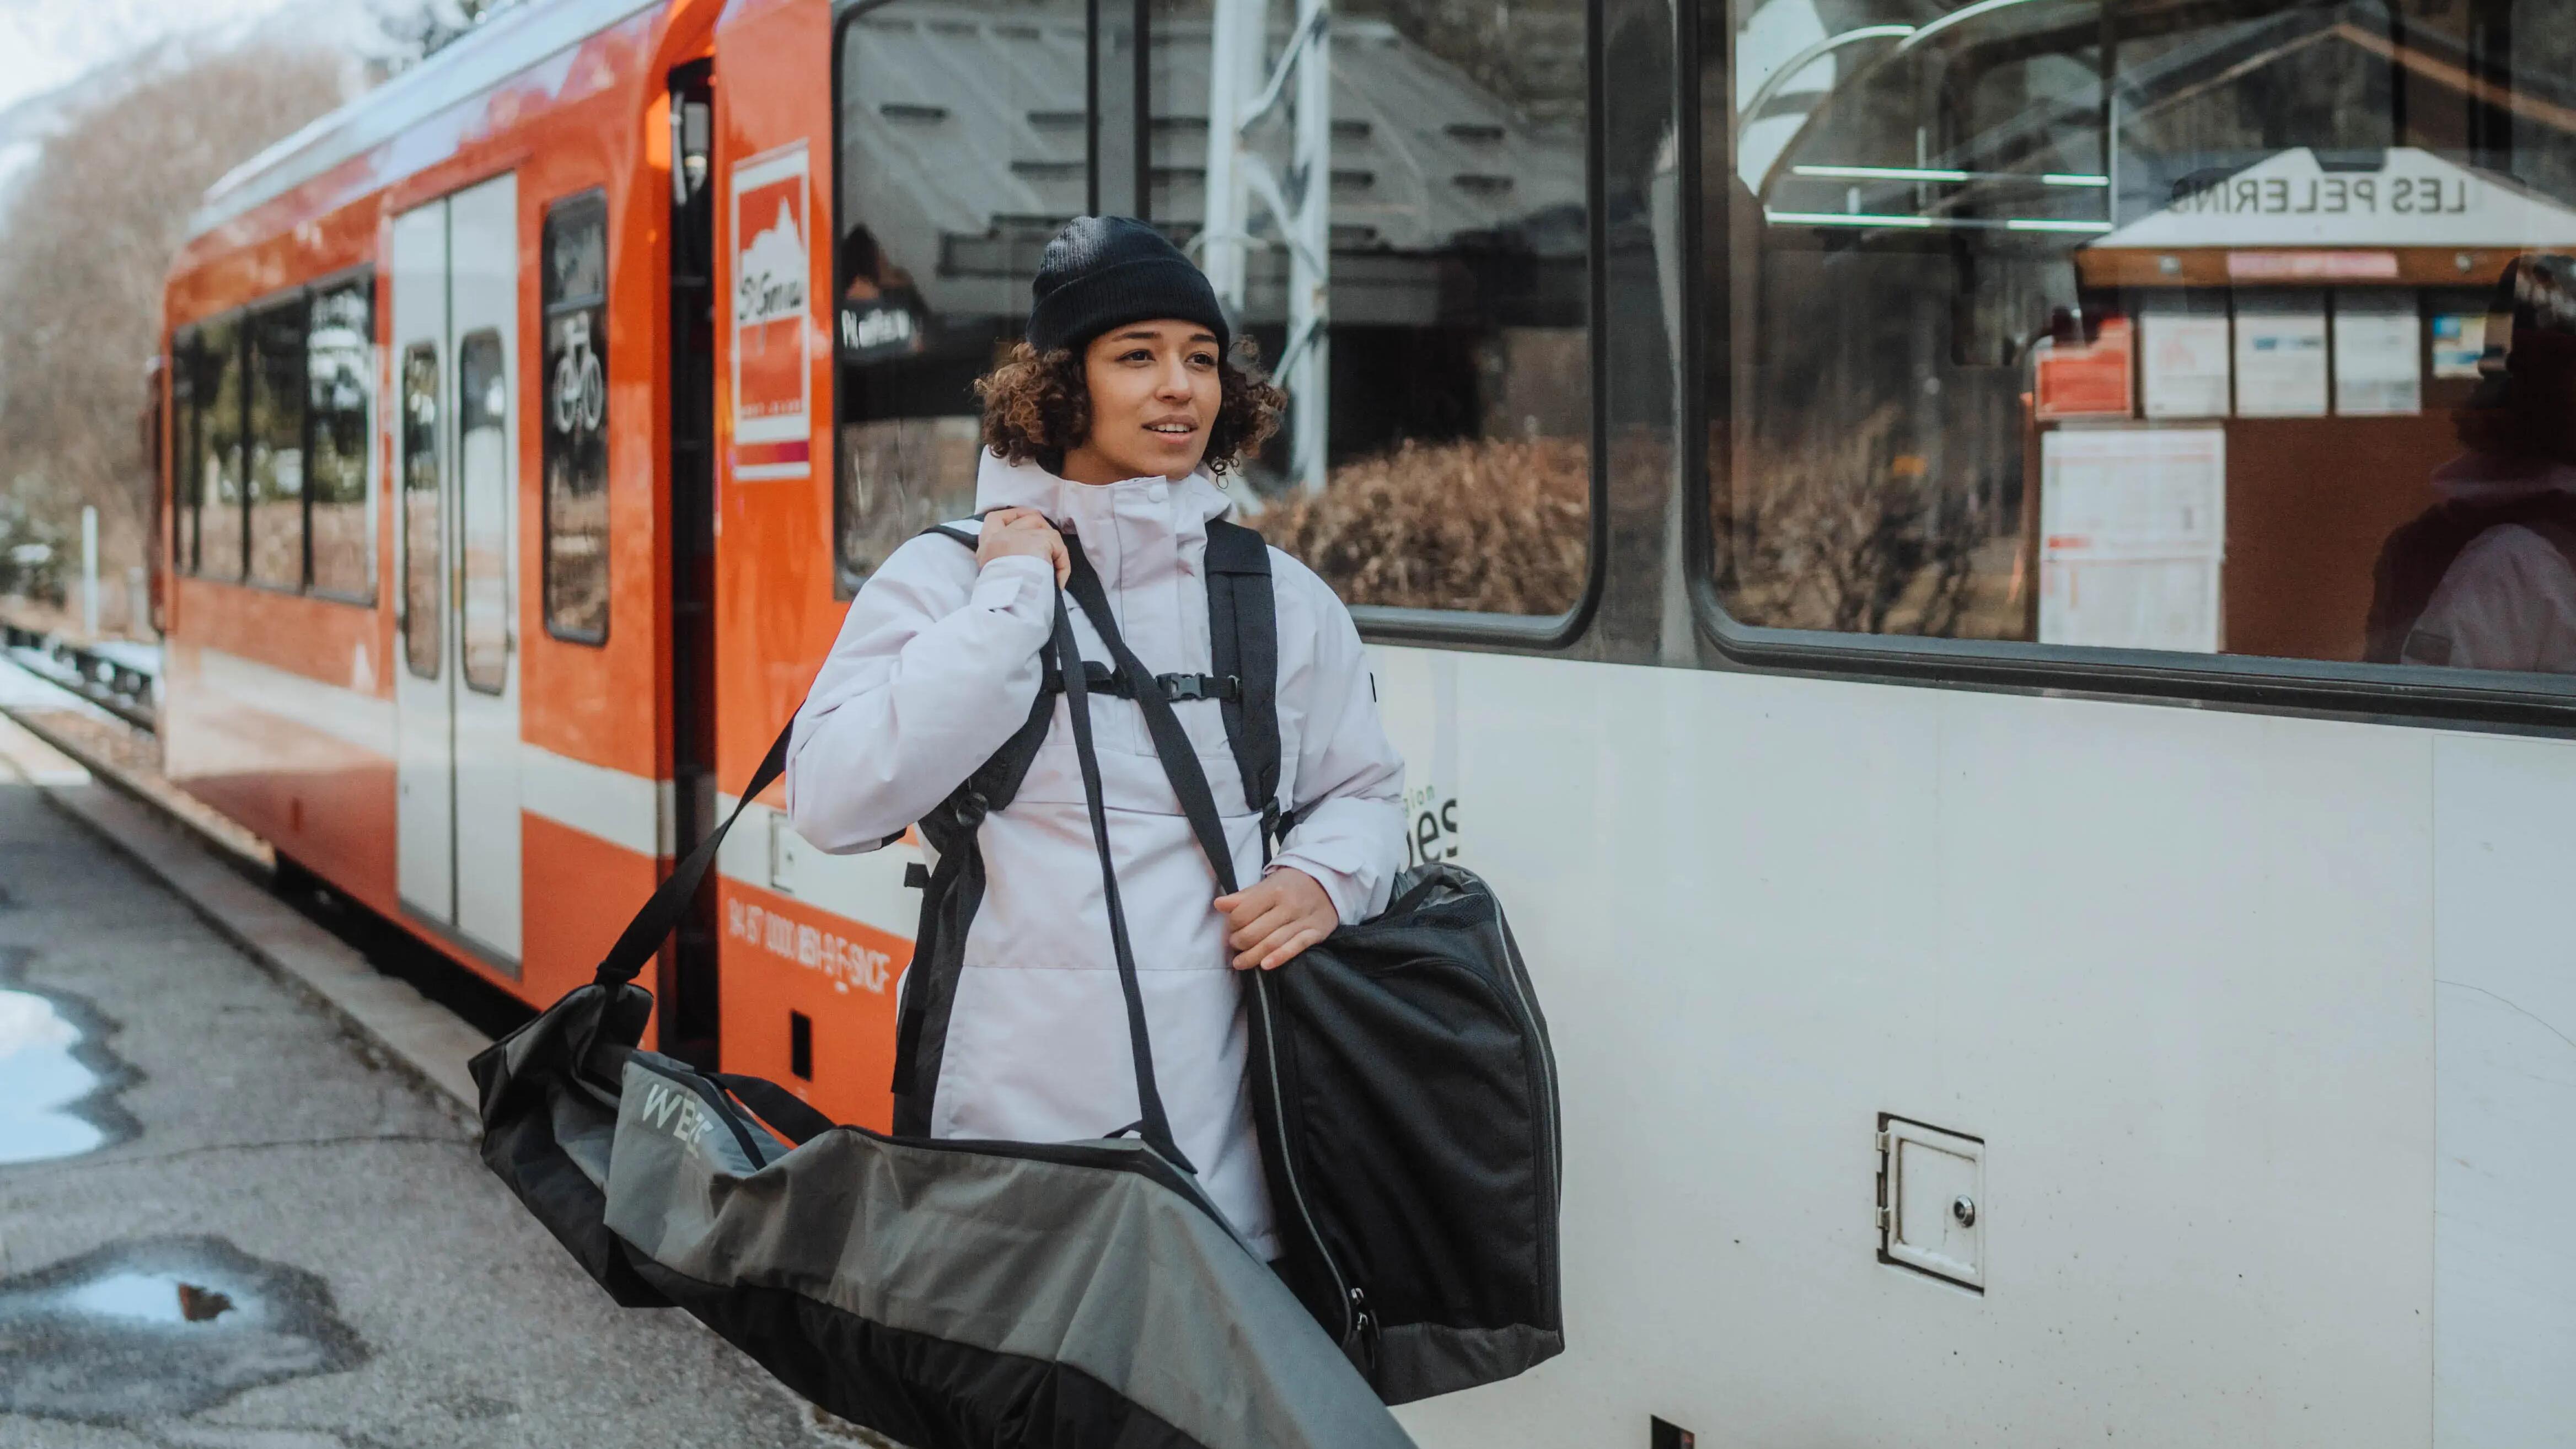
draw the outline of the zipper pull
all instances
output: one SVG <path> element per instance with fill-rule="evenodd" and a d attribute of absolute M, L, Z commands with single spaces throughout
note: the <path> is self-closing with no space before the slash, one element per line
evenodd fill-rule
<path fill-rule="evenodd" d="M 1377 1371 L 1379 1351 L 1379 1326 L 1368 1306 L 1364 1290 L 1356 1286 L 1348 1290 L 1352 1315 L 1352 1344 L 1355 1361 L 1365 1376 L 1373 1380 Z"/>

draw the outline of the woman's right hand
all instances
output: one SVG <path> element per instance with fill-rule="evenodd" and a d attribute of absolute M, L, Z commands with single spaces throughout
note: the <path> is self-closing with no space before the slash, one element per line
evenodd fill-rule
<path fill-rule="evenodd" d="M 1065 536 L 1039 511 L 1026 508 L 997 509 L 983 517 L 976 551 L 978 570 L 999 556 L 1029 556 L 1051 561 L 1059 588 L 1069 579 L 1070 563 Z"/>

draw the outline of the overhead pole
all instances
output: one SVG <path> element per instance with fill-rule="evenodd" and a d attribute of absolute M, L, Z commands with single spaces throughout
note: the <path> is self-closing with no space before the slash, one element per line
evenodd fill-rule
<path fill-rule="evenodd" d="M 1269 0 L 1215 0 L 1210 59 L 1207 183 L 1199 258 L 1222 302 L 1238 321 L 1247 314 L 1251 249 L 1287 251 L 1287 338 L 1275 371 L 1290 400 L 1291 471 L 1302 488 L 1318 492 L 1325 486 L 1329 419 L 1329 288 L 1331 161 L 1330 0 L 1295 0 L 1295 22 L 1275 63 L 1269 57 Z M 1256 144 L 1284 107 L 1288 111 L 1289 159 L 1283 176 Z M 1255 209 L 1267 214 L 1275 240 L 1254 236 Z"/>

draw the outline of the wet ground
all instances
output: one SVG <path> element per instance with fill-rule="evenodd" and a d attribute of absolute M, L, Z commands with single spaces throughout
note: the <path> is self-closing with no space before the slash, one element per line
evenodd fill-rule
<path fill-rule="evenodd" d="M 333 1020 L 261 971 L 178 902 L 25 786 L 0 779 L 0 1448 L 128 1449 L 433 1449 L 437 1446 L 771 1446 L 844 1443 L 730 1348 L 674 1313 L 618 1310 L 514 1203 L 474 1157 L 472 1129 L 439 1097 L 378 1063 Z"/>

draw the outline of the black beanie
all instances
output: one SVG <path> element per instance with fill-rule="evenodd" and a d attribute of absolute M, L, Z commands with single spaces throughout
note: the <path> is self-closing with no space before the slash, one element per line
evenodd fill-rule
<path fill-rule="evenodd" d="M 2562 254 L 2528 254 L 2510 259 L 2501 274 L 2491 300 L 2480 370 L 2483 381 L 2468 406 L 2485 410 L 2510 406 L 2518 399 L 2513 380 L 2547 369 L 2563 374 L 2576 364 L 2576 257 Z M 2557 398 L 2545 394 L 2527 400 L 2557 406 Z"/>
<path fill-rule="evenodd" d="M 1138 321 L 1176 319 L 1197 322 L 1213 331 L 1222 350 L 1230 341 L 1230 330 L 1213 288 L 1204 274 L 1156 228 L 1132 217 L 1075 217 L 1046 246 L 1033 282 L 1033 303 L 1026 329 L 1027 340 L 1040 354 L 1063 348 L 1079 350 L 1111 328 Z"/>

